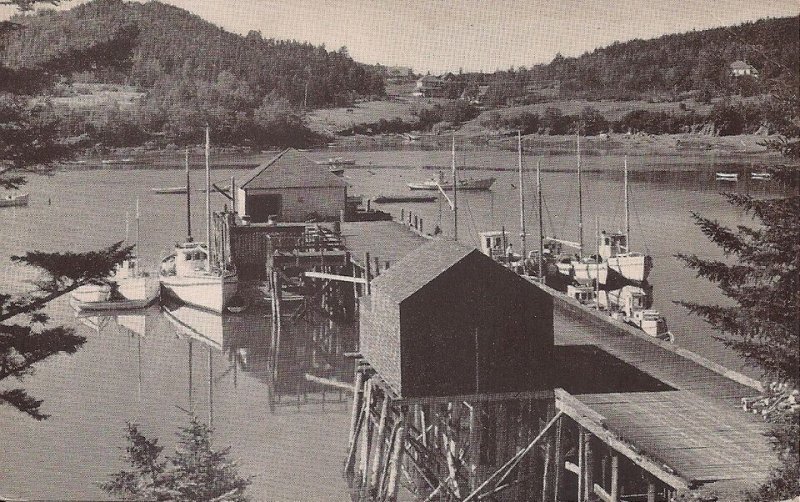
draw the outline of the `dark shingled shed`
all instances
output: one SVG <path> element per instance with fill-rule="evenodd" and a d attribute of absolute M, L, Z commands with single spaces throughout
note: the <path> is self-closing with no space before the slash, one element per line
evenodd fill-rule
<path fill-rule="evenodd" d="M 551 296 L 538 287 L 487 257 L 478 250 L 453 241 L 435 240 L 411 252 L 371 282 L 371 295 L 361 298 L 360 325 L 360 353 L 397 395 L 402 399 L 550 390 L 553 361 L 553 304 Z"/>

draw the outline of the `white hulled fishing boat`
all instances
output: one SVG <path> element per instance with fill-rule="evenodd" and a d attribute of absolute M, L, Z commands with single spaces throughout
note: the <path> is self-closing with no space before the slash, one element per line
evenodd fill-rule
<path fill-rule="evenodd" d="M 160 282 L 164 293 L 184 303 L 198 307 L 221 313 L 234 297 L 238 289 L 238 275 L 235 270 L 227 269 L 224 260 L 219 260 L 220 266 L 213 266 L 215 262 L 206 243 L 194 242 L 191 236 L 190 200 L 188 150 L 186 157 L 187 206 L 187 222 L 188 236 L 187 241 L 176 245 L 175 252 L 162 260 L 160 272 Z M 206 206 L 207 242 L 210 241 L 211 223 L 210 198 L 210 146 L 209 131 L 206 127 Z"/>

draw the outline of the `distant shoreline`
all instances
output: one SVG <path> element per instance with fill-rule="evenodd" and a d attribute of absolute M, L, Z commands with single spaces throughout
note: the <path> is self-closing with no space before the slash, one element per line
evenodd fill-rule
<path fill-rule="evenodd" d="M 581 154 L 585 161 L 586 172 L 618 170 L 596 165 L 600 158 L 630 156 L 633 170 L 662 171 L 711 171 L 729 166 L 765 166 L 786 163 L 785 157 L 758 144 L 770 138 L 762 136 L 748 135 L 718 137 L 695 134 L 655 135 L 637 134 L 612 134 L 581 138 Z M 347 165 L 345 169 L 395 168 L 437 170 L 450 169 L 450 147 L 452 135 L 423 135 L 419 141 L 404 142 L 395 135 L 342 137 L 329 146 L 305 151 L 310 160 L 323 160 L 344 155 L 356 159 L 356 165 Z M 143 150 L 136 148 L 122 148 L 111 151 L 107 156 L 83 158 L 57 165 L 60 170 L 106 170 L 179 169 L 184 167 L 184 151 L 175 149 Z M 500 136 L 456 136 L 459 170 L 507 171 L 516 169 L 516 137 Z M 523 135 L 523 161 L 527 164 L 538 158 L 576 156 L 575 136 Z M 253 151 L 242 148 L 226 147 L 211 153 L 212 169 L 252 169 L 274 157 L 279 151 Z M 203 150 L 195 146 L 190 152 L 191 170 L 204 168 Z M 544 167 L 542 171 L 564 171 L 569 169 Z M 469 159 L 482 159 L 491 165 L 482 165 Z M 642 158 L 648 159 L 647 165 L 642 165 Z M 525 170 L 534 170 L 529 164 Z"/>

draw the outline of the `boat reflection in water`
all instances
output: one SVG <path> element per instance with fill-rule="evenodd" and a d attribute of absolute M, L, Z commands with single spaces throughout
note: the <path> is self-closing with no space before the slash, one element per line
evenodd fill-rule
<path fill-rule="evenodd" d="M 348 388 L 353 371 L 353 362 L 344 357 L 343 353 L 353 349 L 355 329 L 351 327 L 341 327 L 310 310 L 302 310 L 302 318 L 294 315 L 283 316 L 279 333 L 266 309 L 253 308 L 238 314 L 221 314 L 183 304 L 169 304 L 162 306 L 163 315 L 179 337 L 186 339 L 189 369 L 189 411 L 194 412 L 193 358 L 208 356 L 209 397 L 209 423 L 213 423 L 213 387 L 218 378 L 232 374 L 234 388 L 238 385 L 239 372 L 243 371 L 265 384 L 270 410 L 274 412 L 277 407 L 322 404 L 332 401 L 341 402 L 345 400 L 344 390 Z M 228 363 L 222 374 L 214 376 L 214 366 L 220 366 L 212 361 L 225 355 Z"/>

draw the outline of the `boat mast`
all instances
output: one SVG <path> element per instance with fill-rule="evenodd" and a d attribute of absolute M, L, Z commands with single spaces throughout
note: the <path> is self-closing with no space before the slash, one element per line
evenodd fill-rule
<path fill-rule="evenodd" d="M 541 283 L 546 285 L 546 279 L 544 273 L 543 258 L 543 241 L 544 237 L 542 207 L 542 190 L 541 179 L 540 160 L 537 160 L 537 188 L 538 208 L 539 232 L 539 254 L 538 273 Z"/>
<path fill-rule="evenodd" d="M 521 245 L 523 261 L 527 255 L 526 240 L 525 211 L 524 201 L 523 178 L 522 153 L 521 136 L 521 131 L 518 130 L 518 157 L 519 179 L 519 190 L 520 212 Z"/>
<path fill-rule="evenodd" d="M 579 254 L 580 258 L 583 258 L 583 244 L 584 240 L 583 223 L 582 185 L 581 159 L 580 150 L 580 131 L 578 128 L 577 137 L 577 174 L 578 180 L 579 214 Z"/>
<path fill-rule="evenodd" d="M 140 217 L 139 200 L 139 197 L 136 198 L 136 238 L 135 247 L 136 251 L 135 255 L 136 259 L 135 264 L 135 276 L 139 276 L 138 275 L 139 262 L 138 264 L 139 256 L 140 230 Z"/>
<path fill-rule="evenodd" d="M 207 271 L 211 272 L 211 220 L 210 197 L 211 193 L 210 170 L 210 134 L 209 127 L 207 124 L 205 134 L 205 158 L 206 180 L 206 234 L 207 256 Z"/>
<path fill-rule="evenodd" d="M 453 190 L 453 202 L 454 224 L 454 240 L 458 241 L 458 218 L 457 195 L 457 182 L 458 184 L 457 175 L 456 163 L 455 148 L 455 135 L 453 135 L 452 140 L 452 168 Z"/>
<path fill-rule="evenodd" d="M 624 208 L 625 230 L 625 251 L 629 253 L 630 247 L 630 234 L 629 211 L 628 172 L 627 159 L 627 154 L 624 159 L 624 202 L 625 210 Z"/>
<path fill-rule="evenodd" d="M 191 197 L 190 176 L 189 155 L 189 151 L 188 146 L 185 151 L 185 169 L 186 183 L 187 195 L 186 199 L 187 223 L 187 241 L 190 242 L 194 239 L 192 238 L 191 219 Z"/>
<path fill-rule="evenodd" d="M 600 266 L 600 244 L 599 221 L 599 217 L 596 216 L 595 235 L 596 233 L 596 251 L 595 264 L 596 268 L 595 289 L 595 306 L 598 311 L 599 309 L 599 288 Z"/>

